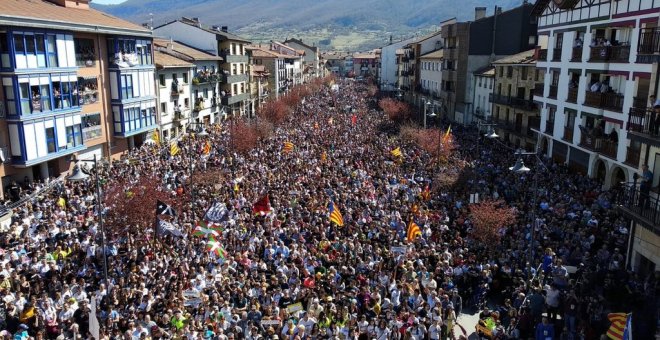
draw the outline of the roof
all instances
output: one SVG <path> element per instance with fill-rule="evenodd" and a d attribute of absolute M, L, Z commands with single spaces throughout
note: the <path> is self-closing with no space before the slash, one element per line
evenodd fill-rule
<path fill-rule="evenodd" d="M 531 15 L 532 14 L 533 16 L 537 16 L 541 15 L 547 6 L 549 4 L 550 0 L 537 0 L 533 7 Z"/>
<path fill-rule="evenodd" d="M 419 38 L 415 43 L 419 43 L 432 38 L 441 34 L 441 31 L 439 30 L 437 31 L 435 31 L 428 34 Z"/>
<path fill-rule="evenodd" d="M 154 62 L 158 68 L 177 68 L 194 67 L 194 65 L 184 60 L 171 55 L 159 50 L 154 50 Z"/>
<path fill-rule="evenodd" d="M 534 57 L 535 52 L 536 51 L 533 49 L 526 51 L 497 60 L 492 63 L 497 65 L 508 64 L 514 65 L 529 64 L 533 65 L 537 62 Z"/>
<path fill-rule="evenodd" d="M 376 54 L 372 53 L 357 53 L 353 55 L 353 58 L 360 59 L 376 59 L 378 56 Z"/>
<path fill-rule="evenodd" d="M 298 39 L 292 38 L 290 38 L 286 40 L 285 39 L 284 44 L 290 43 L 294 43 L 307 48 L 318 53 L 319 49 L 319 47 L 315 46 L 311 46 L 307 44 L 303 43 L 303 41 Z"/>
<path fill-rule="evenodd" d="M 299 56 L 303 56 L 307 54 L 306 53 L 304 50 L 297 50 L 293 48 L 282 43 L 276 41 L 272 41 L 272 43 L 282 47 L 283 48 L 287 49 L 299 55 Z M 290 55 L 289 57 L 291 57 Z"/>
<path fill-rule="evenodd" d="M 474 70 L 474 74 L 478 76 L 490 77 L 494 77 L 495 75 L 495 67 L 489 65 L 476 70 L 475 72 Z"/>
<path fill-rule="evenodd" d="M 174 53 L 167 53 L 171 55 L 174 54 L 180 54 L 176 57 L 186 59 L 190 59 L 193 61 L 223 60 L 223 57 L 216 56 L 194 48 L 178 41 L 173 41 L 168 39 L 158 38 L 154 38 L 153 42 L 155 47 L 160 47 L 166 49 Z M 171 43 L 171 51 L 169 48 Z"/>
<path fill-rule="evenodd" d="M 227 32 L 220 30 L 216 30 L 211 27 L 206 26 L 200 23 L 184 17 L 181 19 L 175 20 L 159 26 L 153 29 L 157 29 L 161 27 L 169 25 L 173 23 L 178 22 L 192 26 L 213 34 L 224 37 L 227 40 L 231 40 L 236 41 L 245 42 L 249 43 L 250 41 L 243 38 L 237 35 Z"/>
<path fill-rule="evenodd" d="M 444 55 L 444 50 L 442 49 L 438 49 L 438 50 L 430 52 L 419 57 L 421 59 L 442 59 Z"/>
<path fill-rule="evenodd" d="M 292 56 L 284 55 L 277 53 L 279 52 L 269 50 L 260 46 L 250 45 L 249 45 L 245 47 L 247 50 L 251 51 L 253 57 L 262 58 L 292 58 Z"/>
<path fill-rule="evenodd" d="M 87 9 L 67 8 L 45 0 L 1 0 L 2 4 L 0 7 L 0 25 L 4 25 L 49 28 L 51 27 L 75 31 L 114 34 L 120 33 L 144 36 L 151 36 L 151 31 L 146 28 L 118 18 L 92 8 Z"/>

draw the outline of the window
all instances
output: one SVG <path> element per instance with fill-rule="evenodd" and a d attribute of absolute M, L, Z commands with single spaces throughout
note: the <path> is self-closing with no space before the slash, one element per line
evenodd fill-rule
<path fill-rule="evenodd" d="M 527 80 L 528 76 L 528 67 L 523 66 L 522 68 L 521 66 L 521 79 L 523 80 Z"/>
<path fill-rule="evenodd" d="M 57 152 L 57 149 L 55 141 L 55 134 L 54 127 L 50 127 L 45 129 L 46 135 L 47 151 L 48 153 L 52 153 Z"/>
<path fill-rule="evenodd" d="M 18 53 L 25 53 L 25 51 L 24 36 L 21 34 L 14 34 L 14 48 L 17 54 Z"/>
<path fill-rule="evenodd" d="M 565 113 L 566 115 L 566 127 L 571 128 L 573 128 L 575 123 L 575 120 L 577 113 L 576 111 L 568 110 L 567 109 Z"/>
<path fill-rule="evenodd" d="M 55 35 L 49 34 L 47 37 L 47 53 L 48 63 L 49 67 L 58 67 L 57 51 L 55 39 Z"/>
<path fill-rule="evenodd" d="M 209 91 L 208 88 L 204 88 L 203 91 L 203 97 L 206 99 L 208 99 L 209 95 Z"/>
<path fill-rule="evenodd" d="M 184 98 L 184 107 L 189 108 L 189 98 Z"/>
<path fill-rule="evenodd" d="M 129 99 L 134 97 L 133 92 L 132 76 L 130 75 L 121 75 L 121 99 Z"/>
<path fill-rule="evenodd" d="M 493 89 L 493 85 L 494 81 L 495 80 L 491 79 L 489 81 L 489 89 L 493 90 L 491 89 Z"/>
<path fill-rule="evenodd" d="M 70 148 L 82 145 L 83 143 L 81 127 L 80 125 L 76 125 L 67 127 L 66 128 L 67 144 L 67 148 Z"/>
<path fill-rule="evenodd" d="M 478 87 L 482 87 L 482 77 L 477 77 L 478 79 Z"/>
<path fill-rule="evenodd" d="M 80 101 L 82 105 L 91 104 L 98 102 L 98 82 L 96 77 L 85 78 L 79 77 L 78 80 L 78 94 L 80 97 Z"/>
<path fill-rule="evenodd" d="M 233 84 L 233 91 L 232 95 L 236 95 L 240 94 L 238 92 L 238 84 Z"/>
<path fill-rule="evenodd" d="M 167 103 L 165 102 L 161 102 L 160 106 L 161 112 L 161 116 L 164 116 L 168 114 L 167 109 Z"/>
<path fill-rule="evenodd" d="M 188 73 L 183 73 L 182 75 L 184 85 L 185 84 L 189 83 L 188 82 Z"/>
<path fill-rule="evenodd" d="M 507 78 L 512 78 L 513 72 L 513 68 L 512 66 L 508 66 L 507 69 Z"/>
<path fill-rule="evenodd" d="M 159 84 L 161 87 L 165 87 L 166 82 L 165 79 L 165 75 L 163 74 L 159 74 Z"/>
<path fill-rule="evenodd" d="M 19 85 L 19 92 L 21 103 L 21 114 L 27 114 L 32 113 L 31 103 L 32 97 L 30 92 L 29 83 L 25 82 L 25 83 L 21 82 Z"/>
<path fill-rule="evenodd" d="M 231 45 L 231 55 L 235 55 L 237 54 L 236 49 L 236 45 L 237 44 L 233 43 Z"/>
<path fill-rule="evenodd" d="M 108 57 L 117 65 L 121 64 L 122 67 L 127 66 L 127 67 L 139 65 L 150 65 L 153 63 L 151 42 L 147 40 L 124 38 L 111 38 L 107 40 L 108 48 Z"/>
<path fill-rule="evenodd" d="M 0 33 L 0 68 L 7 68 L 11 67 L 10 59 L 9 54 L 10 56 L 9 50 L 8 37 L 7 33 Z"/>
<path fill-rule="evenodd" d="M 96 55 L 94 43 L 93 39 L 74 38 L 76 65 L 80 67 L 91 67 L 95 65 Z"/>

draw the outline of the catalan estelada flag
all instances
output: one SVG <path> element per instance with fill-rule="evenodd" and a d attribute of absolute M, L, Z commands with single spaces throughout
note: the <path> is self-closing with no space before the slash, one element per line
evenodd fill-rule
<path fill-rule="evenodd" d="M 417 204 L 413 204 L 411 208 L 411 212 L 415 215 L 419 215 L 420 211 L 420 209 L 418 205 Z"/>
<path fill-rule="evenodd" d="M 180 151 L 180 150 L 178 146 L 176 141 L 173 141 L 170 145 L 170 155 L 173 156 L 177 155 Z"/>
<path fill-rule="evenodd" d="M 416 238 L 417 236 L 421 236 L 422 234 L 420 227 L 411 219 L 408 225 L 407 231 L 406 238 L 408 242 L 413 242 Z"/>
<path fill-rule="evenodd" d="M 206 244 L 206 250 L 220 258 L 224 259 L 225 257 L 225 250 L 224 248 L 219 241 L 218 242 L 214 236 L 210 236 Z"/>
<path fill-rule="evenodd" d="M 631 320 L 632 314 L 620 313 L 608 313 L 608 318 L 611 323 L 611 325 L 606 334 L 610 339 L 617 340 L 630 340 L 631 338 L 632 327 L 631 326 Z"/>
<path fill-rule="evenodd" d="M 287 153 L 292 152 L 295 146 L 292 142 L 288 141 L 285 141 L 283 147 L 282 151 L 283 153 Z"/>
<path fill-rule="evenodd" d="M 344 222 L 343 217 L 339 209 L 335 206 L 333 202 L 331 201 L 328 205 L 328 209 L 331 223 L 335 223 L 338 226 L 344 226 Z"/>
<path fill-rule="evenodd" d="M 204 155 L 208 155 L 210 153 L 211 149 L 211 145 L 210 141 L 206 141 L 203 148 L 202 153 Z"/>
<path fill-rule="evenodd" d="M 394 149 L 389 152 L 393 155 L 391 156 L 398 157 L 402 157 L 402 153 L 400 149 L 400 147 L 398 147 Z"/>

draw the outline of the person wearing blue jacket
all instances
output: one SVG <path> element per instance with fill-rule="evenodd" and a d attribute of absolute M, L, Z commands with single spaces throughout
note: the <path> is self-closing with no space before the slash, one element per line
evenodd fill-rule
<path fill-rule="evenodd" d="M 537 325 L 535 334 L 535 340 L 553 340 L 554 338 L 554 327 L 553 325 L 549 323 L 549 321 L 547 317 L 543 317 L 542 322 Z"/>

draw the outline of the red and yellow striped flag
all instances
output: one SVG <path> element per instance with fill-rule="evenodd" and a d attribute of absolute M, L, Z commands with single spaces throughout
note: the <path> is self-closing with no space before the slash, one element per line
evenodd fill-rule
<path fill-rule="evenodd" d="M 292 152 L 295 146 L 292 142 L 288 141 L 285 141 L 283 147 L 282 152 L 285 153 L 287 153 Z"/>
<path fill-rule="evenodd" d="M 406 238 L 408 242 L 413 242 L 417 237 L 422 235 L 422 233 L 420 227 L 411 219 L 408 225 Z"/>

